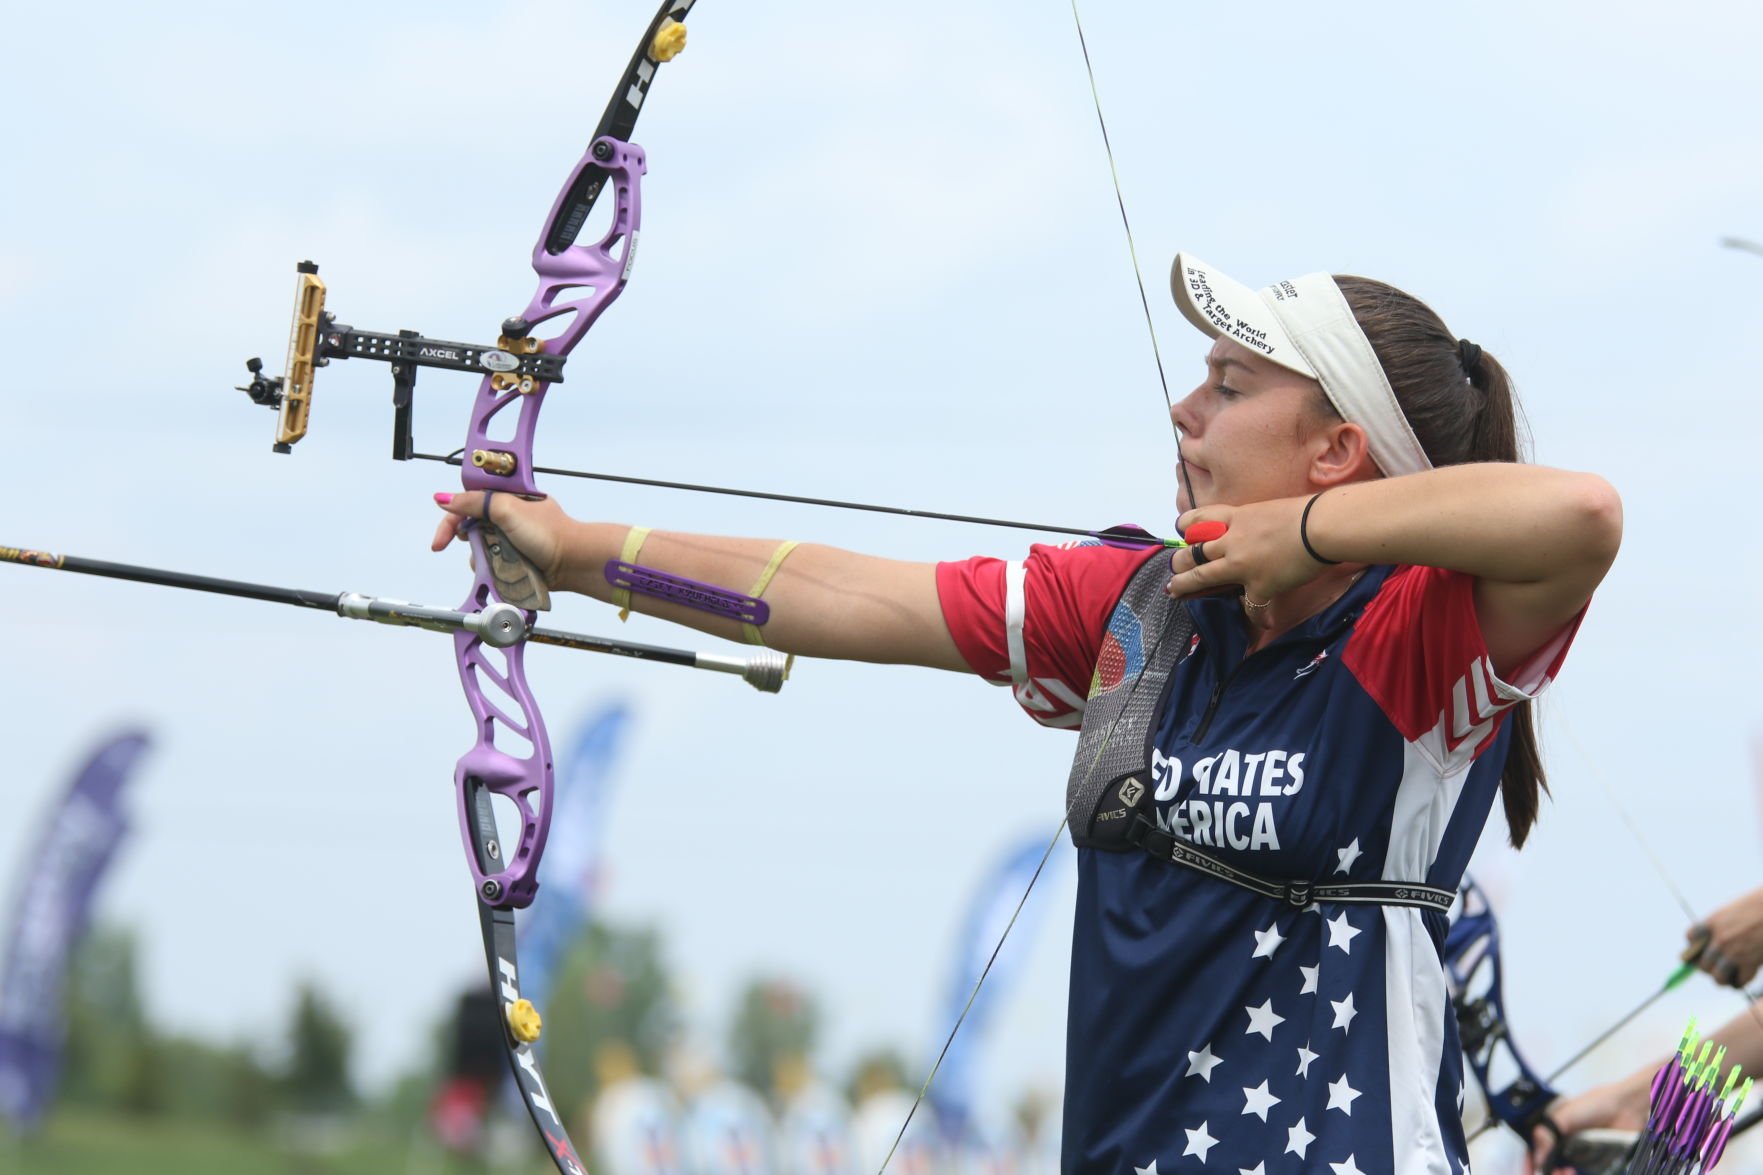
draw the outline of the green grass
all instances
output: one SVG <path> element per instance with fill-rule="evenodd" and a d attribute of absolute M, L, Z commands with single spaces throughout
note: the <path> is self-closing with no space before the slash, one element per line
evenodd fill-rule
<path fill-rule="evenodd" d="M 19 1175 L 235 1175 L 260 1172 L 276 1175 L 378 1175 L 404 1172 L 410 1165 L 405 1147 L 359 1137 L 324 1155 L 297 1155 L 278 1145 L 272 1134 L 247 1134 L 211 1124 L 118 1117 L 71 1111 L 56 1114 L 42 1134 L 28 1141 L 0 1136 L 0 1170 Z"/>

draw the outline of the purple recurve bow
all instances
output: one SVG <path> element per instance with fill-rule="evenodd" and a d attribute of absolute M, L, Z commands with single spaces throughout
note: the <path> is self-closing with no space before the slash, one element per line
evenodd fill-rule
<path fill-rule="evenodd" d="M 315 370 L 333 359 L 366 358 L 390 363 L 394 378 L 394 458 L 414 457 L 410 421 L 416 371 L 423 366 L 482 372 L 459 461 L 465 490 L 538 497 L 532 442 L 548 389 L 563 380 L 563 362 L 628 282 L 638 240 L 645 153 L 629 139 L 655 73 L 685 46 L 684 19 L 696 0 L 663 0 L 619 81 L 588 147 L 552 204 L 530 259 L 539 285 L 521 314 L 505 320 L 495 346 L 454 343 L 409 332 L 382 335 L 339 324 L 325 309 L 325 288 L 312 262 L 301 263 L 285 376 L 265 378 L 260 360 L 249 360 L 251 399 L 280 411 L 276 450 L 286 453 L 305 434 Z M 547 1087 L 533 1049 L 541 1027 L 538 1012 L 520 995 L 515 913 L 533 902 L 552 809 L 554 774 L 548 735 L 524 668 L 526 641 L 548 637 L 534 622 L 550 602 L 543 578 L 488 520 L 488 498 L 482 516 L 461 527 L 473 550 L 474 580 L 454 619 L 501 616 L 501 624 L 452 625 L 459 677 L 476 726 L 474 744 L 458 762 L 455 774 L 458 815 L 477 898 L 485 951 L 505 1043 L 521 1096 L 558 1170 L 573 1175 L 587 1172 Z M 784 660 L 770 653 L 743 672 L 750 684 L 773 693 L 782 683 Z M 595 204 L 604 195 L 612 201 L 609 227 L 597 242 L 576 243 Z M 737 658 L 696 656 L 698 667 L 735 671 Z M 519 825 L 515 839 L 501 835 L 497 799 Z"/>
<path fill-rule="evenodd" d="M 502 1015 L 504 1036 L 522 1097 L 558 1169 L 578 1175 L 586 1172 L 545 1084 L 532 1049 L 537 1036 L 536 1014 L 520 994 L 514 911 L 532 903 L 552 806 L 553 762 L 544 721 L 527 683 L 522 644 L 496 650 L 475 633 L 463 630 L 454 637 L 460 679 L 477 728 L 475 745 L 458 761 L 455 780 L 462 832 L 476 889 L 486 956 Z M 513 354 L 567 356 L 627 283 L 640 229 L 640 181 L 645 169 L 644 150 L 628 141 L 655 70 L 684 44 L 683 20 L 696 0 L 665 0 L 645 32 L 586 151 L 554 202 L 531 256 L 539 285 L 522 314 L 504 323 L 500 349 Z M 535 495 L 532 448 L 535 427 L 549 384 L 516 371 L 485 373 L 473 403 L 461 467 L 464 489 Z M 530 612 L 548 606 L 541 579 L 489 523 L 479 521 L 469 529 L 476 575 L 461 610 L 478 611 L 499 600 Z M 607 233 L 593 245 L 574 242 L 596 200 L 607 190 L 615 203 Z M 510 846 L 500 840 L 491 796 L 506 798 L 518 813 L 519 839 Z M 561 319 L 561 330 L 545 338 L 534 333 L 542 324 Z M 512 428 L 493 429 L 512 413 Z"/>

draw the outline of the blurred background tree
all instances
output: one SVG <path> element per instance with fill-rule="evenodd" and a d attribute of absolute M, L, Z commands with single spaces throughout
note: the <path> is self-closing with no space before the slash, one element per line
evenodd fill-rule
<path fill-rule="evenodd" d="M 295 1011 L 289 1032 L 289 1054 L 279 1080 L 288 1108 L 301 1113 L 336 1114 L 352 1108 L 359 1102 L 349 1074 L 349 1058 L 352 1047 L 352 1033 L 326 997 L 309 981 L 303 981 L 298 988 Z"/>
<path fill-rule="evenodd" d="M 596 1094 L 595 1061 L 606 1044 L 616 1041 L 628 1045 L 643 1073 L 660 1074 L 681 1026 L 679 1009 L 657 929 L 629 928 L 600 923 L 590 927 L 567 954 L 544 1015 L 544 1065 L 555 1103 L 561 1107 L 582 1107 Z"/>
<path fill-rule="evenodd" d="M 134 935 L 116 927 L 95 927 L 76 948 L 69 962 L 66 1007 L 68 1030 L 60 1090 L 61 1099 L 72 1104 L 117 1109 L 133 1101 L 139 1109 L 145 1099 L 137 1086 L 153 1065 L 141 1055 L 152 1049 L 151 1034 L 139 992 Z"/>
<path fill-rule="evenodd" d="M 760 978 L 749 982 L 740 998 L 728 1038 L 728 1056 L 731 1073 L 737 1080 L 762 1093 L 772 1089 L 778 1064 L 786 1057 L 810 1056 L 819 1026 L 819 1010 L 810 996 L 792 981 L 779 978 Z"/>

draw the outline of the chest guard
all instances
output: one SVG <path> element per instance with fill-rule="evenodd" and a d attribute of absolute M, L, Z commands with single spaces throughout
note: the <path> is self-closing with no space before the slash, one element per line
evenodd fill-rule
<path fill-rule="evenodd" d="M 1151 765 L 1152 742 L 1174 668 L 1188 654 L 1194 628 L 1184 603 L 1171 599 L 1163 590 L 1170 574 L 1166 557 L 1151 557 L 1132 577 L 1109 619 L 1107 633 L 1092 681 L 1067 790 L 1069 830 L 1074 845 L 1120 851 L 1137 848 L 1127 837 L 1135 815 L 1146 808 L 1154 787 Z"/>

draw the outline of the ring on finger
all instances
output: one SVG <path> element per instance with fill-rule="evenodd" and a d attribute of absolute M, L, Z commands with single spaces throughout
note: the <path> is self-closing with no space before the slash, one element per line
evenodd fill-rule
<path fill-rule="evenodd" d="M 1188 549 L 1192 557 L 1194 566 L 1198 567 L 1208 562 L 1209 558 L 1204 551 L 1205 544 L 1203 541 L 1192 544 Z"/>
<path fill-rule="evenodd" d="M 1272 601 L 1260 602 L 1255 602 L 1245 591 L 1242 597 L 1242 601 L 1245 607 L 1254 610 L 1264 609 L 1270 606 Z"/>
<path fill-rule="evenodd" d="M 481 517 L 483 521 L 487 523 L 492 521 L 491 514 L 491 502 L 493 495 L 496 491 L 490 490 L 484 491 Z"/>

